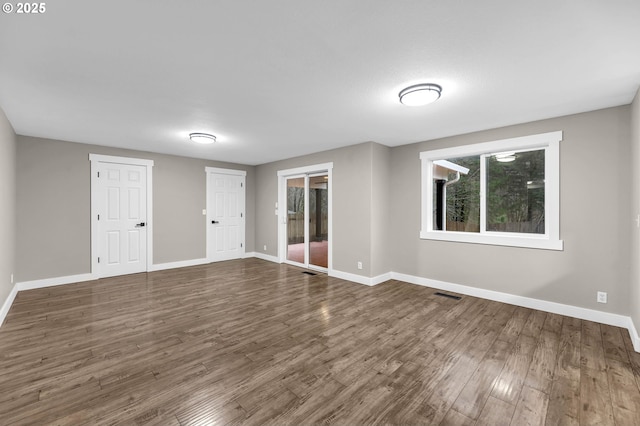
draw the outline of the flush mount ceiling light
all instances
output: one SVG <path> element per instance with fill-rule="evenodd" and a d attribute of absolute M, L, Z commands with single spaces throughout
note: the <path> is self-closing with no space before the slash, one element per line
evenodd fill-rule
<path fill-rule="evenodd" d="M 514 152 L 508 152 L 506 153 L 497 154 L 496 153 L 495 158 L 498 162 L 510 162 L 515 161 L 516 157 Z"/>
<path fill-rule="evenodd" d="M 190 133 L 189 136 L 190 140 L 196 143 L 203 144 L 211 144 L 216 142 L 216 138 L 214 135 L 203 133 Z"/>
<path fill-rule="evenodd" d="M 441 96 L 442 87 L 435 84 L 417 84 L 403 89 L 399 94 L 399 99 L 402 104 L 409 106 L 421 106 L 426 105 L 435 101 Z"/>

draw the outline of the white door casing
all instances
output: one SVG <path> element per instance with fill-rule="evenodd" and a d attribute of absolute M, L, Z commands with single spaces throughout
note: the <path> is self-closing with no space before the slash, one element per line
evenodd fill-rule
<path fill-rule="evenodd" d="M 245 195 L 246 171 L 207 167 L 205 170 L 207 178 L 206 200 L 207 252 L 207 260 L 211 262 L 243 258 L 245 254 Z"/>
<path fill-rule="evenodd" d="M 148 160 L 90 154 L 91 168 L 91 215 L 92 274 L 97 278 L 135 273 L 148 271 L 152 264 L 151 179 L 152 161 Z"/>

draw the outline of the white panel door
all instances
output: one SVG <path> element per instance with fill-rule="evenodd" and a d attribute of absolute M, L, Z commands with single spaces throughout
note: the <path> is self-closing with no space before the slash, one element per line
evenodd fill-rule
<path fill-rule="evenodd" d="M 245 176 L 239 175 L 207 172 L 207 180 L 207 257 L 210 262 L 235 259 L 244 257 L 244 232 Z"/>
<path fill-rule="evenodd" d="M 99 277 L 104 277 L 143 272 L 147 270 L 147 255 L 146 251 L 147 231 L 146 167 L 142 166 L 111 163 L 100 163 L 98 167 L 97 186 L 98 195 L 97 200 Z"/>

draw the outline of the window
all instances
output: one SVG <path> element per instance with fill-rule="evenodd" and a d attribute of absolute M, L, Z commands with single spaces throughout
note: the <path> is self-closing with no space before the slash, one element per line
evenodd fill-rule
<path fill-rule="evenodd" d="M 562 131 L 464 146 L 422 152 L 420 156 L 422 169 L 422 221 L 421 238 L 439 240 L 558 250 L 563 250 L 563 243 L 559 238 L 559 144 L 562 138 Z"/>

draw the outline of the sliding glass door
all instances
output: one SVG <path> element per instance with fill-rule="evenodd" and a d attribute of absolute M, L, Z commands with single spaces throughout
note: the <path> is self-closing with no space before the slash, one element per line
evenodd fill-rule
<path fill-rule="evenodd" d="M 328 251 L 329 243 L 328 239 L 329 203 L 328 188 L 330 175 L 326 172 L 286 177 L 286 192 L 287 214 L 286 226 L 287 236 L 287 245 L 286 260 L 297 265 L 318 270 L 326 270 L 328 266 Z"/>

